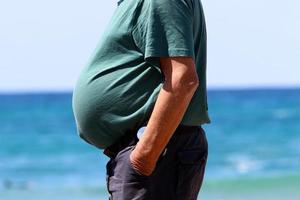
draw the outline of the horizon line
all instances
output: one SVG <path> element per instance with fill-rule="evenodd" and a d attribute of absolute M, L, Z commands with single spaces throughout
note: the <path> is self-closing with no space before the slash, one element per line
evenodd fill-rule
<path fill-rule="evenodd" d="M 300 85 L 289 86 L 283 85 L 274 85 L 270 86 L 223 86 L 225 87 L 217 86 L 212 86 L 207 88 L 207 91 L 230 91 L 257 90 L 296 90 L 300 89 Z M 31 89 L 7 90 L 0 90 L 0 95 L 7 94 L 29 94 L 56 93 L 72 93 L 74 89 L 70 88 L 54 89 L 45 88 L 45 89 Z"/>

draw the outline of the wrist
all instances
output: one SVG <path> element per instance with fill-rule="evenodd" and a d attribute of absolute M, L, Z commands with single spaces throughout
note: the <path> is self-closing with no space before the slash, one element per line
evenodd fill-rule
<path fill-rule="evenodd" d="M 130 154 L 130 161 L 133 167 L 134 168 L 139 172 L 142 174 L 146 175 L 150 175 L 154 169 L 156 165 L 156 164 L 155 160 L 152 159 L 146 155 L 140 152 L 140 150 L 136 148 L 134 148 L 132 152 Z"/>

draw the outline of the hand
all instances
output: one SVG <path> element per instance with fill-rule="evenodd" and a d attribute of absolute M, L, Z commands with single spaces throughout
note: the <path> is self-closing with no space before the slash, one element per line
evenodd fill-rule
<path fill-rule="evenodd" d="M 135 170 L 142 175 L 146 176 L 150 176 L 153 172 L 155 168 L 156 164 L 157 163 L 150 160 L 152 159 L 147 159 L 146 156 L 141 155 L 141 154 L 135 147 L 132 152 L 130 154 L 130 159 L 129 159 L 131 164 L 134 169 Z"/>

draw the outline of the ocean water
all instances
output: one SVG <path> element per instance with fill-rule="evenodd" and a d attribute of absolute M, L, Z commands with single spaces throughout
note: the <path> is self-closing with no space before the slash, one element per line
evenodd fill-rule
<path fill-rule="evenodd" d="M 300 89 L 249 89 L 247 90 L 210 90 L 208 94 L 209 104 L 209 111 L 212 123 L 204 126 L 209 144 L 209 155 L 204 182 L 198 199 L 214 200 L 300 200 Z M 21 199 L 36 200 L 60 199 L 85 200 L 108 199 L 105 178 L 105 165 L 108 159 L 101 151 L 81 140 L 77 135 L 71 105 L 72 93 L 63 93 L 0 94 L 0 200 L 17 200 Z"/>

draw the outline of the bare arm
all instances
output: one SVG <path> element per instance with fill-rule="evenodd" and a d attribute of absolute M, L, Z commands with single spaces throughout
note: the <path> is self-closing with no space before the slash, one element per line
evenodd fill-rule
<path fill-rule="evenodd" d="M 191 57 L 167 57 L 165 58 L 160 58 L 161 69 L 165 77 L 165 81 L 159 93 L 151 115 L 143 135 L 130 155 L 130 160 L 133 167 L 142 174 L 146 175 L 150 175 L 154 170 L 157 160 L 181 121 L 186 110 L 199 83 L 194 62 Z"/>

